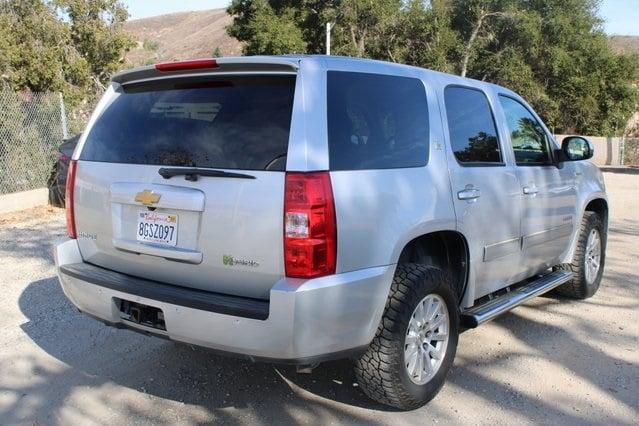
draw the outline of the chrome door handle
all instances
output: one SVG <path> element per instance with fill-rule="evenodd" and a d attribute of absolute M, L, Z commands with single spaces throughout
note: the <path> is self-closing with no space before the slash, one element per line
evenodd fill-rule
<path fill-rule="evenodd" d="M 461 200 L 474 200 L 480 197 L 480 189 L 468 188 L 458 192 L 458 199 Z"/>
<path fill-rule="evenodd" d="M 538 191 L 537 187 L 533 187 L 525 186 L 521 189 L 523 189 L 523 193 L 527 195 L 533 195 L 538 193 Z"/>

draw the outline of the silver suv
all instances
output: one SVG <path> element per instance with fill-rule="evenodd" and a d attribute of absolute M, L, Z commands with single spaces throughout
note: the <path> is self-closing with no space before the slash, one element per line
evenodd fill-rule
<path fill-rule="evenodd" d="M 556 288 L 559 293 L 576 298 L 592 297 L 601 282 L 605 255 L 608 209 L 602 173 L 588 160 L 594 152 L 590 142 L 580 137 L 567 137 L 559 147 L 542 121 L 522 98 L 504 87 L 413 67 L 376 61 L 322 56 L 242 57 L 175 62 L 118 73 L 96 109 L 74 153 L 67 182 L 67 219 L 70 239 L 56 247 L 56 262 L 64 293 L 83 312 L 110 325 L 132 329 L 259 360 L 294 363 L 307 369 L 323 360 L 351 357 L 361 389 L 376 401 L 403 409 L 418 407 L 435 396 L 454 360 L 460 330 L 481 324 L 535 296 Z"/>

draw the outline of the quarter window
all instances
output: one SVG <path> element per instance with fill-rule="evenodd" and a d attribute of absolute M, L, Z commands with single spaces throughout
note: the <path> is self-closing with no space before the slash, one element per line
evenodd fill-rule
<path fill-rule="evenodd" d="M 502 160 L 495 123 L 491 109 L 485 94 L 478 90 L 464 87 L 450 86 L 445 89 L 444 96 L 451 145 L 455 156 L 459 162 L 467 165 L 493 163 L 501 164 Z"/>
<path fill-rule="evenodd" d="M 328 130 L 330 170 L 349 170 L 403 168 L 424 166 L 428 162 L 429 130 L 427 100 L 424 86 L 420 79 L 375 74 L 329 71 L 327 76 Z"/>
<path fill-rule="evenodd" d="M 538 121 L 525 106 L 512 98 L 500 94 L 499 98 L 506 117 L 507 124 L 510 134 L 511 143 L 513 148 L 517 165 L 530 165 L 551 164 L 548 136 Z"/>

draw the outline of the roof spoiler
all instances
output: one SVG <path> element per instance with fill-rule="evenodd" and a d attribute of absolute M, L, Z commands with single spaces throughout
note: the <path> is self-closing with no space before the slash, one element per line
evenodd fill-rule
<path fill-rule="evenodd" d="M 299 58 L 274 57 L 262 56 L 249 56 L 244 57 L 205 58 L 183 61 L 162 63 L 154 65 L 136 68 L 120 72 L 113 75 L 111 80 L 116 83 L 125 84 L 172 75 L 196 75 L 205 74 L 209 75 L 218 72 L 296 72 L 299 67 Z"/>

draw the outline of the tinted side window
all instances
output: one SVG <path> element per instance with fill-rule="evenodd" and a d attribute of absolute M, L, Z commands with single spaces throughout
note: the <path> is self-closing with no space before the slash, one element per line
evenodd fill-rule
<path fill-rule="evenodd" d="M 540 124 L 530 112 L 530 111 L 519 102 L 507 96 L 500 95 L 499 99 L 505 114 L 517 165 L 536 164 L 547 164 L 551 162 L 548 137 Z"/>
<path fill-rule="evenodd" d="M 284 170 L 287 151 L 295 84 L 295 76 L 240 76 L 194 81 L 160 80 L 139 85 L 125 86 L 96 122 L 89 134 L 80 157 L 82 160 L 119 163 L 260 170 Z"/>
<path fill-rule="evenodd" d="M 501 163 L 502 161 L 495 123 L 489 103 L 484 93 L 479 90 L 461 87 L 450 86 L 445 89 L 445 103 L 451 144 L 454 154 L 460 163 Z"/>
<path fill-rule="evenodd" d="M 327 98 L 328 106 L 328 133 L 330 170 L 351 170 L 414 167 L 426 165 L 428 158 L 429 136 L 428 112 L 425 88 L 419 79 L 361 73 L 329 71 L 328 76 Z"/>

